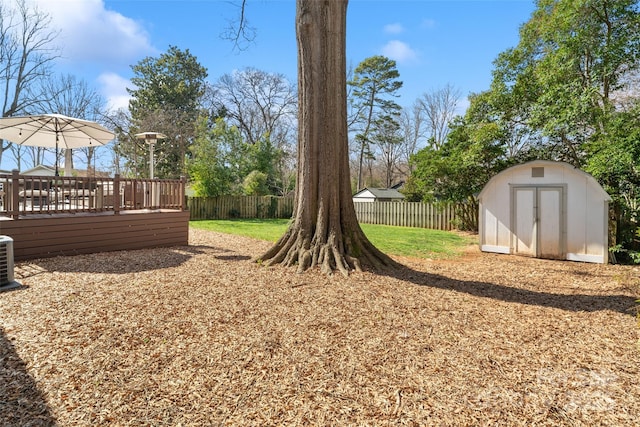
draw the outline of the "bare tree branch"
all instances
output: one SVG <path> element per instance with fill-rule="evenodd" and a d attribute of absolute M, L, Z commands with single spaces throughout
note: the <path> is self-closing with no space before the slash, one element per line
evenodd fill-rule
<path fill-rule="evenodd" d="M 39 82 L 50 75 L 52 61 L 59 56 L 53 44 L 58 32 L 48 30 L 51 20 L 47 14 L 39 10 L 32 3 L 25 0 L 15 0 L 13 9 L 8 7 L 6 2 L 0 2 L 0 98 L 1 117 L 6 117 L 28 113 L 31 108 L 47 95 L 40 92 Z M 4 151 L 8 149 L 10 144 L 0 140 L 0 161 Z"/>
<path fill-rule="evenodd" d="M 240 4 L 233 3 L 239 10 L 237 19 L 229 20 L 228 25 L 219 36 L 223 39 L 233 41 L 235 51 L 236 50 L 241 51 L 245 50 L 252 44 L 256 37 L 256 29 L 248 24 L 249 22 L 246 17 L 246 4 L 247 0 L 242 0 Z"/>
<path fill-rule="evenodd" d="M 435 90 L 430 93 L 424 93 L 418 102 L 429 126 L 430 133 L 430 141 L 434 148 L 439 149 L 444 142 L 449 131 L 449 123 L 456 114 L 456 107 L 461 95 L 458 89 L 449 84 L 440 89 Z"/>

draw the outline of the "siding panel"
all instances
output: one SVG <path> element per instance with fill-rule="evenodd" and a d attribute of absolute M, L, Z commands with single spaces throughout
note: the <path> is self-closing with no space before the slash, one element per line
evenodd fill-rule
<path fill-rule="evenodd" d="M 18 260 L 97 252 L 138 249 L 166 246 L 177 246 L 188 245 L 188 231 L 189 211 L 164 211 L 160 212 L 140 212 L 117 215 L 82 215 L 65 217 L 57 216 L 42 218 L 28 218 L 16 220 L 0 220 L 0 234 L 11 236 L 14 241 L 14 258 Z"/>

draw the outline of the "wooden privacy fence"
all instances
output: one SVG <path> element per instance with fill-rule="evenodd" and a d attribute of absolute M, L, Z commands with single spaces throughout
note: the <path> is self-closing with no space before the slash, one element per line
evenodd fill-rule
<path fill-rule="evenodd" d="M 436 204 L 416 202 L 354 202 L 357 217 L 359 222 L 369 224 L 379 224 L 420 228 L 425 228 L 443 230 L 453 230 L 457 219 L 456 212 L 456 205 L 452 203 L 440 203 Z"/>
<path fill-rule="evenodd" d="M 354 202 L 357 217 L 360 223 L 377 224 L 446 230 L 453 230 L 459 222 L 459 204 L 443 203 L 432 204 L 416 202 Z M 291 218 L 293 211 L 293 197 L 259 196 L 222 196 L 213 198 L 197 197 L 188 197 L 187 202 L 191 220 L 243 218 Z"/>
<path fill-rule="evenodd" d="M 214 219 L 251 218 L 291 218 L 293 211 L 293 197 L 261 196 L 221 196 L 217 197 L 187 197 L 187 204 L 191 220 Z"/>

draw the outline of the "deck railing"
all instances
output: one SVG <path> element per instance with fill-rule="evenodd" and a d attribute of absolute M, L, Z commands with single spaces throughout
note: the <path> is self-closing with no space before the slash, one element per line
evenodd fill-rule
<path fill-rule="evenodd" d="M 112 212 L 118 215 L 121 211 L 146 209 L 153 210 L 162 209 L 185 210 L 185 179 L 176 180 L 154 179 L 125 179 L 116 174 L 114 178 L 92 177 L 61 177 L 20 175 L 18 171 L 13 171 L 12 174 L 0 174 L 0 216 L 8 216 L 16 219 L 24 215 L 97 212 Z"/>

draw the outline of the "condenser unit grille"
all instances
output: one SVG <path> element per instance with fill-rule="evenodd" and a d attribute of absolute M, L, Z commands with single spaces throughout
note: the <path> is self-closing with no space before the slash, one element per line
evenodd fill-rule
<path fill-rule="evenodd" d="M 7 245 L 0 243 L 0 284 L 8 283 L 8 265 L 7 260 L 8 254 Z"/>
<path fill-rule="evenodd" d="M 0 283 L 7 283 L 9 280 L 9 269 L 7 266 L 7 244 L 0 244 Z"/>
<path fill-rule="evenodd" d="M 4 236 L 0 236 L 0 286 L 8 284 L 14 281 L 13 245 L 13 241 L 10 237 Z"/>

